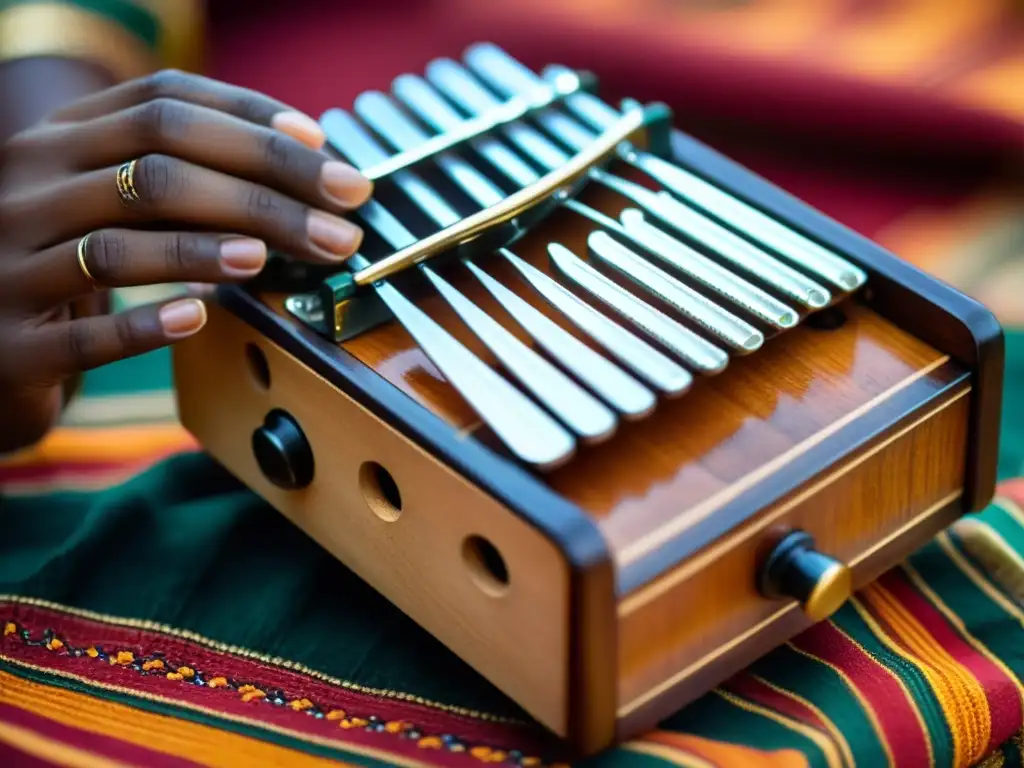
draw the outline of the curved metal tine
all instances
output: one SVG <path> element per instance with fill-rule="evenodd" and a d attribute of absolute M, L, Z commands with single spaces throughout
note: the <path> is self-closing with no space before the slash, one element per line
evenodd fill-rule
<path fill-rule="evenodd" d="M 725 352 L 619 286 L 559 243 L 551 243 L 548 247 L 549 256 L 560 273 L 605 304 L 676 354 L 688 365 L 706 375 L 718 374 L 727 367 L 729 359 Z"/>
<path fill-rule="evenodd" d="M 595 231 L 588 236 L 587 244 L 590 251 L 598 260 L 612 267 L 650 293 L 656 296 L 720 341 L 730 346 L 736 354 L 748 354 L 760 348 L 764 342 L 764 336 L 760 331 L 646 261 L 605 232 Z"/>
<path fill-rule="evenodd" d="M 557 360 L 615 408 L 633 417 L 645 415 L 654 405 L 653 395 L 625 373 L 596 353 L 492 278 L 466 258 L 463 263 L 527 332 Z M 356 105 L 361 117 L 400 150 L 409 149 L 430 138 L 384 97 L 372 94 L 366 98 L 360 97 Z M 482 205 L 490 205 L 502 192 L 463 159 L 453 156 L 443 169 L 472 198 Z M 567 404 L 563 403 L 555 413 L 566 413 Z M 586 401 L 585 407 L 593 410 L 594 404 Z M 583 423 L 578 417 L 575 425 Z M 583 394 L 584 402 L 590 396 Z"/>
<path fill-rule="evenodd" d="M 649 152 L 630 146 L 624 146 L 619 154 L 623 159 L 684 199 L 771 248 L 792 263 L 802 266 L 844 291 L 854 291 L 866 282 L 867 274 L 856 265 L 694 174 Z M 538 76 L 492 43 L 473 47 L 467 58 L 495 73 L 500 72 L 510 88 L 509 95 L 536 88 L 537 81 L 551 83 L 558 79 L 578 76 L 570 69 L 560 65 L 550 65 Z M 569 112 L 597 131 L 603 130 L 621 115 L 593 94 L 580 91 L 566 98 L 564 102 Z M 549 129 L 563 132 L 566 141 L 581 141 L 587 133 L 580 135 L 580 125 L 567 128 L 567 119 L 546 124 Z"/>
<path fill-rule="evenodd" d="M 430 136 L 405 115 L 386 94 L 375 91 L 361 93 L 355 100 L 354 107 L 356 114 L 373 130 L 399 151 L 411 149 L 429 140 Z M 438 166 L 461 187 L 482 207 L 487 207 L 501 201 L 506 196 L 502 190 L 450 151 L 441 153 L 434 159 Z"/>
<path fill-rule="evenodd" d="M 618 426 L 616 416 L 599 401 L 588 394 L 558 369 L 527 346 L 428 267 L 425 272 L 434 285 L 463 320 L 511 373 L 561 420 L 587 443 L 594 443 L 606 440 L 614 434 Z"/>
<path fill-rule="evenodd" d="M 550 415 L 467 349 L 431 318 L 386 281 L 373 285 L 376 293 L 446 379 L 517 459 L 540 469 L 550 469 L 562 465 L 572 457 L 576 448 L 575 438 Z M 357 160 L 345 150 L 356 148 L 355 154 L 365 161 L 373 162 L 373 143 L 359 149 L 361 127 L 346 113 L 339 112 L 323 121 L 324 130 L 339 152 L 355 164 Z M 376 200 L 370 200 L 360 211 L 369 208 L 372 215 L 362 217 L 393 247 L 403 247 L 417 238 Z M 357 255 L 350 260 L 356 265 L 367 260 Z"/>
<path fill-rule="evenodd" d="M 644 247 L 655 257 L 670 265 L 709 290 L 731 301 L 773 328 L 780 331 L 794 327 L 799 321 L 799 315 L 795 310 L 741 277 L 701 254 L 647 221 L 643 212 L 634 208 L 627 208 L 620 213 L 621 226 L 630 238 Z"/>
<path fill-rule="evenodd" d="M 831 302 L 831 294 L 827 289 L 729 230 L 680 203 L 665 193 L 654 193 L 638 184 L 595 169 L 593 175 L 619 194 L 636 203 L 684 237 L 696 240 L 749 275 L 753 275 L 790 299 L 810 309 L 819 309 Z"/>
<path fill-rule="evenodd" d="M 472 262 L 466 262 L 467 267 L 502 306 L 535 340 L 563 365 L 624 416 L 636 420 L 648 415 L 656 408 L 657 400 L 653 393 L 621 369 L 562 328 L 537 309 Z"/>
<path fill-rule="evenodd" d="M 454 387 L 513 454 L 523 461 L 542 470 L 554 469 L 568 461 L 575 452 L 575 439 L 561 425 L 449 334 L 386 280 L 374 286 L 378 295 L 450 384 Z"/>
<path fill-rule="evenodd" d="M 506 249 L 499 249 L 501 253 L 542 297 L 632 371 L 668 396 L 676 396 L 689 389 L 692 382 L 690 374 L 642 340 L 592 308 L 545 274 Z M 592 361 L 586 367 L 561 358 L 574 373 L 605 399 L 627 414 L 644 409 L 649 395 L 638 383 L 610 364 L 501 284 L 476 267 L 470 266 L 498 301 L 552 354 L 557 356 L 556 346 L 543 337 L 550 334 L 561 339 L 557 349 L 579 346 L 578 354 Z M 397 97 L 439 131 L 453 129 L 463 119 L 426 80 L 410 75 L 397 78 L 393 87 Z M 473 148 L 495 167 L 521 186 L 541 177 L 499 142 L 487 138 Z"/>
<path fill-rule="evenodd" d="M 487 110 L 500 106 L 502 102 L 492 93 L 486 90 L 471 73 L 459 64 L 449 59 L 438 59 L 429 63 L 426 69 L 426 79 L 451 101 L 472 116 L 477 116 Z M 502 131 L 512 144 L 548 172 L 568 163 L 569 155 L 535 129 L 523 122 L 516 122 L 503 127 Z"/>
<path fill-rule="evenodd" d="M 674 222 L 669 222 L 677 231 L 695 238 L 748 273 L 756 275 L 784 295 L 810 309 L 817 309 L 827 305 L 832 298 L 828 291 L 801 273 L 776 259 L 726 228 L 694 211 L 688 211 L 685 228 Z M 591 178 L 625 196 L 661 220 L 667 207 L 656 194 L 639 185 L 595 167 L 590 173 Z M 451 98 L 455 99 L 462 88 L 469 88 L 467 81 L 476 89 L 482 90 L 482 86 L 476 82 L 474 76 L 453 62 L 443 61 L 430 63 L 427 76 Z M 554 162 L 555 154 L 559 153 L 559 164 L 568 160 L 566 155 L 532 127 L 523 126 L 514 140 L 523 152 L 531 151 L 522 144 L 523 137 L 530 137 L 532 144 L 543 145 L 550 161 Z M 480 111 L 500 104 L 499 99 L 486 94 L 473 96 L 471 107 Z M 467 57 L 483 49 L 472 47 Z M 521 76 L 518 81 L 525 88 L 525 76 Z"/>
<path fill-rule="evenodd" d="M 427 81 L 415 75 L 408 74 L 400 76 L 393 81 L 392 90 L 396 98 L 400 101 L 422 121 L 439 133 L 450 131 L 458 127 L 465 120 Z M 540 178 L 540 174 L 527 164 L 514 152 L 501 142 L 488 134 L 471 140 L 468 145 L 503 173 L 515 184 L 520 187 L 527 186 Z"/>
<path fill-rule="evenodd" d="M 617 423 L 615 415 L 599 401 L 560 370 L 527 346 L 425 264 L 419 267 L 462 320 L 520 382 L 529 391 L 571 429 L 587 442 L 597 442 L 608 438 L 616 431 Z M 360 117 L 400 151 L 417 145 L 428 138 L 382 94 L 363 94 L 355 104 Z M 501 192 L 481 175 L 458 158 L 452 156 L 448 171 L 458 174 L 459 181 L 470 196 L 501 196 Z M 424 185 L 430 194 L 437 194 Z"/>
<path fill-rule="evenodd" d="M 655 348 L 582 300 L 544 272 L 506 249 L 500 249 L 501 255 L 516 268 L 520 275 L 556 308 L 624 365 L 666 396 L 672 398 L 680 396 L 689 390 L 692 385 L 692 374 Z"/>

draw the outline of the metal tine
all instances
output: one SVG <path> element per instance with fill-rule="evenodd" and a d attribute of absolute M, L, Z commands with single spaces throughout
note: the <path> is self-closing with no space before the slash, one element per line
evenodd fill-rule
<path fill-rule="evenodd" d="M 844 291 L 854 291 L 867 281 L 866 273 L 850 262 L 686 170 L 638 148 L 625 145 L 619 149 L 622 158 L 686 200 L 774 250 L 791 262 L 806 269 Z M 467 65 L 509 96 L 527 94 L 540 88 L 548 89 L 551 82 L 568 77 L 578 78 L 575 72 L 564 66 L 553 65 L 546 68 L 543 76 L 533 72 L 497 46 L 489 43 L 472 45 L 466 54 Z M 620 115 L 594 95 L 580 91 L 562 100 L 573 117 L 553 109 L 545 110 L 538 120 L 546 129 L 577 150 L 593 141 L 593 131 L 600 131 Z"/>
<path fill-rule="evenodd" d="M 635 419 L 648 415 L 656 405 L 656 399 L 650 391 L 625 372 L 593 350 L 491 277 L 467 258 L 462 262 L 527 333 L 555 359 L 623 415 Z M 372 129 L 381 135 L 399 151 L 410 149 L 427 140 L 428 136 L 382 94 L 370 93 L 359 96 L 354 107 Z M 482 206 L 492 205 L 504 194 L 486 178 L 460 158 L 450 157 L 443 168 L 463 190 Z"/>
<path fill-rule="evenodd" d="M 633 247 L 638 246 L 662 262 L 685 274 L 699 284 L 739 306 L 768 325 L 780 331 L 793 327 L 798 323 L 799 317 L 796 311 L 749 282 L 670 236 L 663 230 L 648 223 L 642 211 L 632 208 L 623 209 L 619 222 L 572 199 L 565 205 L 604 227 L 606 231 L 618 234 Z"/>
<path fill-rule="evenodd" d="M 579 328 L 600 344 L 613 356 L 668 397 L 680 396 L 691 387 L 692 375 L 646 342 L 593 308 L 543 272 L 506 249 L 498 249 L 500 253 L 538 293 Z M 393 82 L 393 94 L 438 133 L 455 129 L 464 119 L 427 81 L 415 75 L 401 75 Z M 522 161 L 519 156 L 493 137 L 485 136 L 473 142 L 473 149 L 520 187 L 539 179 L 541 175 Z"/>
<path fill-rule="evenodd" d="M 614 413 L 560 370 L 538 354 L 474 304 L 435 271 L 420 263 L 419 268 L 461 319 L 516 378 L 528 390 L 556 416 L 586 442 L 597 442 L 607 439 L 616 431 L 618 424 Z M 396 182 L 416 204 L 439 212 L 438 224 L 445 227 L 458 220 L 459 214 L 412 171 L 402 175 L 415 177 L 420 183 L 406 187 L 396 173 Z M 364 155 L 341 150 L 356 167 L 363 168 L 378 160 L 377 154 L 385 152 L 365 130 L 353 120 L 350 130 L 362 133 L 361 141 L 353 146 L 371 146 L 375 150 Z M 372 112 L 373 100 L 357 100 L 357 109 Z M 423 206 L 424 195 L 434 199 Z"/>
<path fill-rule="evenodd" d="M 588 237 L 588 247 L 596 257 L 668 304 L 710 333 L 724 339 L 738 354 L 746 354 L 758 350 L 764 343 L 764 335 L 751 325 L 727 312 L 716 304 L 679 281 L 658 269 L 603 231 L 594 231 Z"/>
<path fill-rule="evenodd" d="M 692 368 L 706 375 L 715 375 L 725 370 L 729 361 L 728 355 L 722 350 L 615 283 L 560 243 L 549 243 L 548 248 L 549 256 L 553 264 L 566 279 L 570 280 L 665 346 Z"/>
<path fill-rule="evenodd" d="M 639 285 L 673 304 L 677 310 L 690 318 L 716 337 L 742 354 L 750 353 L 760 347 L 764 339 L 763 334 L 751 325 L 645 261 L 637 266 L 645 278 Z M 404 93 L 421 106 L 428 105 L 430 115 L 437 117 L 440 113 L 442 125 L 434 124 L 439 130 L 450 129 L 462 119 L 430 89 L 430 84 L 408 76 L 402 84 L 396 83 L 394 87 L 399 99 Z M 578 210 L 594 223 L 611 229 L 624 238 L 633 239 L 623 226 L 596 211 L 574 202 L 570 207 Z M 498 166 L 502 158 L 491 151 L 484 158 Z M 600 254 L 606 262 L 611 258 L 602 247 Z M 626 257 L 621 253 L 615 252 L 619 263 Z M 636 254 L 630 254 L 631 259 L 640 259 Z"/>
<path fill-rule="evenodd" d="M 541 470 L 551 470 L 569 461 L 576 451 L 576 439 L 549 414 L 476 356 L 386 280 L 374 284 L 375 292 L 447 380 L 518 459 Z M 359 209 L 359 215 L 395 248 L 403 248 L 417 239 L 378 202 L 371 199 Z M 321 121 L 330 141 L 340 151 L 348 144 L 350 116 L 335 114 Z M 365 257 L 357 253 L 348 261 L 357 270 L 370 264 Z"/>
<path fill-rule="evenodd" d="M 693 377 L 691 373 L 648 343 L 585 302 L 544 272 L 506 249 L 502 249 L 501 253 L 534 288 L 578 327 L 603 346 L 608 352 L 667 397 L 674 398 L 685 394 L 692 387 Z"/>
<path fill-rule="evenodd" d="M 639 205 L 660 220 L 678 213 L 677 208 L 682 208 L 688 227 L 682 228 L 673 221 L 667 222 L 684 236 L 694 238 L 749 274 L 757 276 L 777 291 L 809 309 L 816 309 L 826 306 L 832 300 L 829 291 L 806 276 L 758 248 L 745 239 L 697 212 L 687 208 L 669 195 L 662 197 L 639 185 L 595 167 L 590 173 L 591 178 Z M 449 98 L 474 115 L 502 105 L 498 97 L 486 91 L 470 72 L 455 62 L 447 59 L 431 61 L 427 68 L 427 78 Z M 523 152 L 529 154 L 540 151 L 532 157 L 550 170 L 568 162 L 569 156 L 538 131 L 524 123 L 515 123 L 506 130 L 509 139 Z M 545 110 L 540 114 L 547 114 L 552 110 Z"/>

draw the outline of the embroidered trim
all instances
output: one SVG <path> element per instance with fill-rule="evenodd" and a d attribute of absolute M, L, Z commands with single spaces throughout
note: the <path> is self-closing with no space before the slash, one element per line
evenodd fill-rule
<path fill-rule="evenodd" d="M 94 645 L 79 647 L 69 645 L 53 629 L 47 629 L 34 639 L 31 630 L 9 620 L 3 624 L 3 638 L 15 638 L 28 647 L 42 647 L 52 652 L 78 658 L 84 657 L 144 675 L 158 675 L 174 682 L 213 689 L 222 688 L 235 691 L 243 702 L 285 708 L 321 720 L 335 722 L 343 730 L 362 729 L 368 732 L 385 733 L 415 742 L 419 749 L 444 750 L 455 753 L 466 753 L 484 763 L 518 766 L 522 768 L 569 768 L 561 763 L 545 764 L 540 757 L 525 755 L 520 751 L 496 749 L 482 744 L 468 744 L 451 734 L 430 734 L 410 722 L 385 720 L 365 712 L 353 712 L 323 706 L 305 697 L 291 697 L 283 690 L 198 669 L 180 660 L 171 660 L 157 650 L 144 656 L 137 656 L 131 651 Z"/>
<path fill-rule="evenodd" d="M 180 629 L 154 621 L 123 618 L 87 610 L 67 606 L 43 599 L 9 594 L 0 594 L 0 605 L 28 606 L 56 612 L 86 620 L 99 622 L 117 628 L 156 632 L 177 639 L 197 644 L 207 649 L 302 674 L 321 682 L 357 693 L 410 703 L 447 713 L 491 723 L 521 726 L 528 725 L 523 720 L 439 702 L 401 691 L 368 687 L 328 675 L 299 663 L 258 653 L 243 647 L 216 641 L 194 632 Z"/>

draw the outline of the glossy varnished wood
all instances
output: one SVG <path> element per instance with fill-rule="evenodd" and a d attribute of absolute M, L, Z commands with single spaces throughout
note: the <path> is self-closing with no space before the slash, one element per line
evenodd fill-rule
<path fill-rule="evenodd" d="M 815 537 L 817 549 L 853 567 L 856 586 L 864 585 L 877 575 L 880 558 L 885 568 L 905 556 L 960 514 L 971 390 L 968 380 L 962 377 L 906 414 L 859 451 L 817 474 L 813 479 L 655 581 L 623 597 L 619 603 L 619 716 L 624 728 L 645 728 L 699 695 L 732 671 L 772 647 L 781 630 L 790 635 L 810 624 L 795 603 L 781 604 L 764 599 L 756 590 L 756 576 L 769 548 L 788 530 L 801 529 Z"/>
<path fill-rule="evenodd" d="M 567 735 L 569 687 L 570 575 L 564 556 L 548 538 L 338 390 L 286 351 L 222 308 L 213 305 L 206 329 L 174 349 L 175 384 L 181 421 L 216 459 L 311 537 L 519 703 L 556 734 Z M 312 449 L 316 470 L 310 487 L 287 491 L 270 483 L 260 470 L 250 446 L 250 437 L 271 409 L 283 409 L 297 421 Z M 465 554 L 469 537 L 483 537 L 498 550 L 508 571 L 508 583 L 503 586 L 481 576 L 479 565 Z M 377 463 L 389 472 L 401 495 L 400 514 L 380 502 L 380 486 L 367 482 L 366 463 Z M 264 387 L 246 362 L 252 348 L 265 355 L 270 387 Z"/>
<path fill-rule="evenodd" d="M 568 465 L 543 477 L 550 487 L 597 519 L 619 565 L 628 566 L 679 533 L 787 462 L 796 461 L 809 448 L 920 379 L 927 390 L 943 386 L 955 369 L 942 369 L 949 357 L 910 335 L 854 299 L 841 305 L 848 322 L 836 330 L 818 330 L 806 324 L 768 340 L 762 349 L 746 357 L 734 357 L 725 372 L 712 378 L 699 378 L 693 390 L 675 401 L 662 398 L 654 415 L 636 423 L 623 422 L 613 438 L 601 445 L 583 447 Z M 488 438 L 473 414 L 400 325 L 392 321 L 342 345 L 347 352 L 460 431 Z M 555 277 L 544 252 L 548 242 L 560 242 L 584 257 L 586 236 L 595 226 L 572 211 L 558 214 L 512 249 L 520 256 Z M 460 264 L 445 265 L 444 276 L 524 342 L 531 343 L 525 333 Z M 437 294 L 426 289 L 417 301 L 424 310 L 477 355 L 495 366 L 493 357 Z M 479 265 L 583 341 L 590 342 L 548 305 L 497 255 L 477 260 Z M 624 207 L 624 200 L 605 190 L 589 188 L 582 199 L 612 217 Z M 281 296 L 265 296 L 265 300 L 281 312 Z"/>

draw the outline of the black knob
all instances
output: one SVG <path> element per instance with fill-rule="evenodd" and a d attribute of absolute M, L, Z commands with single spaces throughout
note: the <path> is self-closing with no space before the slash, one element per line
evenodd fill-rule
<path fill-rule="evenodd" d="M 276 486 L 289 490 L 297 490 L 310 485 L 314 475 L 314 463 L 312 450 L 297 422 L 289 414 L 277 408 L 266 415 L 263 425 L 254 431 L 251 442 L 254 455 L 259 466 L 265 477 Z"/>
<path fill-rule="evenodd" d="M 844 564 L 815 550 L 813 537 L 803 531 L 795 531 L 786 535 L 774 548 L 766 559 L 762 567 L 759 580 L 759 589 L 764 596 L 772 599 L 791 598 L 801 603 L 804 611 L 813 622 L 821 621 L 832 615 L 852 595 L 852 576 L 849 568 Z"/>

